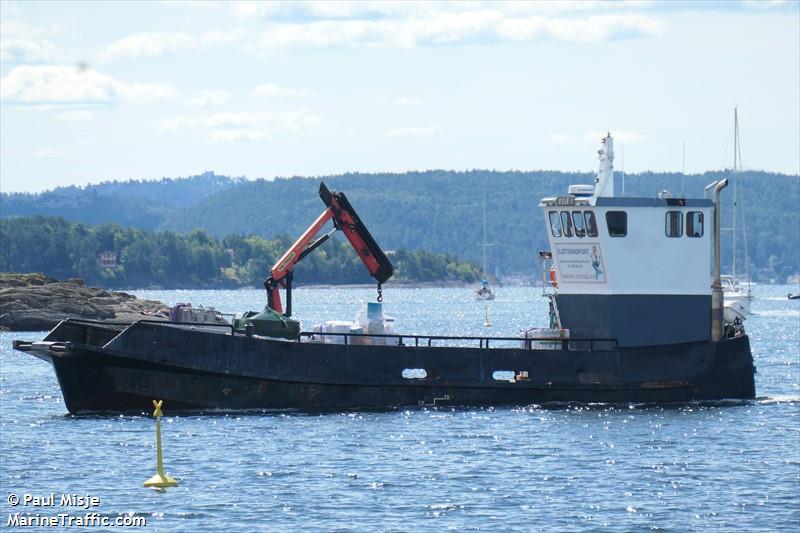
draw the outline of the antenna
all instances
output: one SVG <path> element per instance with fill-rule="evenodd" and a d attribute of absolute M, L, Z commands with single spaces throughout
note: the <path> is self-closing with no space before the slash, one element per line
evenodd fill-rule
<path fill-rule="evenodd" d="M 682 172 L 681 170 L 682 178 L 682 197 L 686 199 L 686 191 L 685 187 L 686 183 L 685 176 L 685 159 L 686 149 L 685 140 L 683 140 L 682 159 Z"/>
<path fill-rule="evenodd" d="M 620 144 L 621 154 L 621 166 L 622 188 L 622 196 L 625 196 L 625 169 L 624 148 L 624 144 L 621 140 Z"/>

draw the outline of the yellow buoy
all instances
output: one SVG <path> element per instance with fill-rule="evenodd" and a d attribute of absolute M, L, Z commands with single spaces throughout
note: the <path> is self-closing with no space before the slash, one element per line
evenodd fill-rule
<path fill-rule="evenodd" d="M 157 469 L 156 474 L 149 479 L 144 484 L 145 487 L 165 488 L 178 485 L 177 481 L 165 473 L 163 467 L 161 436 L 161 418 L 163 414 L 161 408 L 164 400 L 153 400 L 153 404 L 155 409 L 152 415 L 156 417 L 157 455 Z"/>
<path fill-rule="evenodd" d="M 488 305 L 486 304 L 484 305 L 485 313 L 485 320 L 483 326 L 486 327 L 491 327 L 492 325 L 489 319 L 488 310 Z"/>

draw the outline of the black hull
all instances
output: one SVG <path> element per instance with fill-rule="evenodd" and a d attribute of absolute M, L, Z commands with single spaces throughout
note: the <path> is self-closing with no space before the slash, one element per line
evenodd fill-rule
<path fill-rule="evenodd" d="M 20 343 L 15 347 L 52 361 L 69 413 L 147 411 L 153 399 L 164 399 L 170 410 L 330 409 L 385 408 L 426 405 L 451 406 L 522 405 L 562 402 L 595 403 L 664 403 L 728 399 L 754 399 L 754 368 L 748 339 L 745 335 L 716 344 L 707 342 L 631 348 L 619 348 L 587 341 L 565 342 L 562 349 L 490 348 L 349 345 L 281 341 L 138 322 L 126 330 L 100 327 L 78 322 L 63 322 L 41 343 Z M 426 379 L 407 379 L 402 376 L 403 369 L 426 369 Z M 517 378 L 512 382 L 493 379 L 493 371 L 513 371 Z"/>

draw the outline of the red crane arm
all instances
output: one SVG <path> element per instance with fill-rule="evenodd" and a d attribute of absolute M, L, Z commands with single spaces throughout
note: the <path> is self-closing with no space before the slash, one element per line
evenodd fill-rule
<path fill-rule="evenodd" d="M 284 254 L 271 269 L 271 276 L 275 283 L 280 282 L 291 272 L 302 257 L 304 252 L 312 240 L 327 222 L 333 218 L 334 214 L 333 209 L 327 208 L 306 231 Z M 281 311 L 277 308 L 276 311 Z"/>
<path fill-rule="evenodd" d="M 271 269 L 270 275 L 264 283 L 267 293 L 267 305 L 279 313 L 283 313 L 280 295 L 277 289 L 278 285 L 285 286 L 287 294 L 287 316 L 291 315 L 291 285 L 293 269 L 300 260 L 328 239 L 332 232 L 340 229 L 344 234 L 373 277 L 377 280 L 380 294 L 380 285 L 389 279 L 393 273 L 393 266 L 361 221 L 343 193 L 339 192 L 330 192 L 322 182 L 320 188 L 320 195 L 327 208 L 291 247 L 281 257 Z M 312 242 L 312 241 L 329 220 L 333 221 L 334 229 L 329 233 Z"/>
<path fill-rule="evenodd" d="M 387 281 L 393 275 L 393 266 L 359 218 L 344 194 L 340 192 L 330 192 L 322 182 L 319 191 L 324 204 L 334 211 L 334 224 L 336 228 L 342 231 L 372 276 L 381 284 Z"/>

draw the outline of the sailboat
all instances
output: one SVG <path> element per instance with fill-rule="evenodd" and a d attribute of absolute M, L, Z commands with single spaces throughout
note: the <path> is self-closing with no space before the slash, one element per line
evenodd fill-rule
<path fill-rule="evenodd" d="M 495 299 L 495 294 L 491 288 L 487 277 L 486 266 L 486 250 L 488 246 L 486 232 L 486 193 L 484 189 L 483 208 L 483 272 L 481 280 L 481 286 L 475 291 L 475 299 L 481 301 L 489 301 Z"/>
<path fill-rule="evenodd" d="M 741 201 L 743 195 L 738 184 L 739 179 L 735 176 L 741 169 L 741 151 L 739 139 L 738 114 L 738 109 L 734 108 L 734 145 L 733 154 L 734 158 L 732 182 L 733 182 L 733 197 L 734 205 L 732 211 L 732 226 L 730 230 L 732 234 L 732 258 L 731 275 L 721 275 L 724 299 L 724 311 L 726 319 L 732 322 L 736 319 L 743 320 L 750 314 L 750 305 L 753 299 L 750 284 L 748 246 L 745 220 L 743 210 L 741 214 L 746 274 L 744 280 L 737 277 L 737 225 L 738 211 L 742 208 Z"/>

